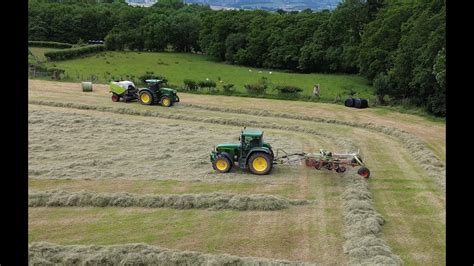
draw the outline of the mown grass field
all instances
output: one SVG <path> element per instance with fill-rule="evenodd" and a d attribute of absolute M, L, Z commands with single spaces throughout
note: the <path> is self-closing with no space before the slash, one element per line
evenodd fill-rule
<path fill-rule="evenodd" d="M 350 88 L 357 92 L 356 97 L 369 98 L 373 97 L 373 89 L 364 78 L 356 75 L 322 74 L 308 74 L 286 73 L 278 71 L 259 69 L 237 66 L 210 61 L 206 56 L 200 55 L 180 53 L 157 53 L 135 52 L 104 52 L 92 56 L 64 61 L 47 62 L 46 66 L 54 66 L 66 70 L 67 79 L 74 81 L 83 81 L 95 76 L 99 82 L 106 83 L 114 79 L 128 79 L 137 78 L 149 71 L 165 76 L 172 85 L 183 86 L 183 80 L 188 79 L 199 81 L 208 79 L 213 80 L 218 84 L 218 88 L 222 91 L 222 85 L 228 83 L 234 84 L 238 92 L 245 92 L 244 85 L 254 83 L 262 77 L 267 77 L 270 85 L 293 85 L 303 89 L 302 95 L 310 96 L 315 84 L 319 83 L 321 87 L 321 98 L 327 100 L 334 100 L 339 93 L 343 99 L 348 96 L 343 90 Z M 276 92 L 269 89 L 268 94 L 276 94 Z"/>
<path fill-rule="evenodd" d="M 346 152 L 345 140 L 360 148 L 372 173 L 368 183 L 375 209 L 385 218 L 381 238 L 408 265 L 445 265 L 445 192 L 430 176 L 430 171 L 414 158 L 406 143 L 395 136 L 368 128 L 346 125 L 337 122 L 349 121 L 362 124 L 367 122 L 406 132 L 419 140 L 441 165 L 445 165 L 445 123 L 421 117 L 389 111 L 381 113 L 373 109 L 349 109 L 342 106 L 329 104 L 180 93 L 181 102 L 170 108 L 155 106 L 144 106 L 137 103 L 112 103 L 107 85 L 94 85 L 94 92 L 83 93 L 79 83 L 52 82 L 29 80 L 29 191 L 58 190 L 64 191 L 123 192 L 146 194 L 176 194 L 221 192 L 248 195 L 260 194 L 311 200 L 310 204 L 274 211 L 248 211 L 191 209 L 187 210 L 161 208 L 111 207 L 29 207 L 29 242 L 46 241 L 61 244 L 117 244 L 141 242 L 167 248 L 222 254 L 227 254 L 313 262 L 325 265 L 346 265 L 350 258 L 343 248 L 345 241 L 344 200 L 344 177 L 334 172 L 320 171 L 302 166 L 288 166 L 276 165 L 270 176 L 255 176 L 236 168 L 226 175 L 214 173 L 209 160 L 209 153 L 215 144 L 236 142 L 241 128 L 236 122 L 265 130 L 265 139 L 275 147 L 292 152 L 302 151 L 317 152 L 321 148 L 335 151 Z M 307 117 L 326 118 L 332 122 L 319 122 L 301 118 Z M 274 115 L 283 112 L 289 117 Z M 248 114 L 238 110 L 252 110 Z"/>

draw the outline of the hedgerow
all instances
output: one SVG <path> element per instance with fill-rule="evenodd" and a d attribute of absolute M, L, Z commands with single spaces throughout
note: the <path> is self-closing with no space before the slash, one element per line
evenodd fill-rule
<path fill-rule="evenodd" d="M 38 47 L 57 48 L 62 49 L 67 48 L 72 48 L 73 46 L 72 44 L 66 43 L 57 42 L 43 41 L 28 41 L 28 46 L 34 47 Z"/>
<path fill-rule="evenodd" d="M 47 59 L 48 57 L 48 60 L 63 60 L 70 59 L 82 56 L 83 55 L 97 53 L 105 50 L 105 45 L 89 45 L 91 46 L 87 46 L 76 48 L 66 49 L 62 50 L 47 52 L 44 54 Z"/>

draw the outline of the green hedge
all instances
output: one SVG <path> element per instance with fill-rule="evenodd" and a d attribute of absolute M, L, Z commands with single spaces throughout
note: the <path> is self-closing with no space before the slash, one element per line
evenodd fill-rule
<path fill-rule="evenodd" d="M 295 86 L 287 85 L 278 85 L 280 86 L 276 86 L 273 90 L 279 91 L 278 92 L 279 94 L 286 95 L 299 95 L 297 94 L 301 92 L 304 90 L 300 88 Z"/>
<path fill-rule="evenodd" d="M 194 91 L 198 89 L 198 86 L 196 81 L 188 79 L 186 79 L 182 82 L 184 82 L 184 88 L 187 90 Z"/>
<path fill-rule="evenodd" d="M 57 48 L 61 48 L 59 49 L 66 48 L 72 48 L 73 46 L 72 44 L 66 43 L 55 42 L 43 41 L 28 41 L 28 46 L 36 47 L 40 47 Z"/>
<path fill-rule="evenodd" d="M 76 48 L 67 49 L 63 50 L 47 52 L 43 55 L 50 60 L 62 60 L 74 58 L 87 54 L 98 53 L 96 52 L 104 51 L 105 49 L 105 45 L 89 45 L 91 46 L 87 46 Z"/>
<path fill-rule="evenodd" d="M 248 84 L 244 85 L 245 88 L 248 93 L 252 95 L 261 95 L 265 94 L 267 87 L 267 85 L 265 84 L 257 83 L 255 84 Z"/>
<path fill-rule="evenodd" d="M 215 82 L 211 80 L 203 80 L 205 81 L 200 81 L 198 82 L 198 86 L 201 88 L 216 88 L 216 82 Z"/>
<path fill-rule="evenodd" d="M 224 84 L 223 86 L 223 90 L 225 94 L 231 94 L 235 92 L 234 84 Z"/>

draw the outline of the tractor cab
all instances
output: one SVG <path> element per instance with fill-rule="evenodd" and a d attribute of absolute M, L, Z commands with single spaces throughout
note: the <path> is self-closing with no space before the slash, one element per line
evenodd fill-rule
<path fill-rule="evenodd" d="M 262 146 L 263 138 L 263 131 L 257 130 L 242 130 L 240 138 L 242 151 L 247 151 L 254 147 L 257 147 Z"/>
<path fill-rule="evenodd" d="M 156 91 L 156 90 L 160 89 L 160 87 L 166 84 L 166 81 L 162 80 L 154 79 L 149 79 L 145 80 L 146 83 L 148 88 L 152 89 Z"/>

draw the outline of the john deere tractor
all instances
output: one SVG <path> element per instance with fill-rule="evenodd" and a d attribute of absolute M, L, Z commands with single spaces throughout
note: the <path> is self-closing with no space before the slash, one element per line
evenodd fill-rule
<path fill-rule="evenodd" d="M 257 130 L 248 130 L 244 128 L 241 132 L 241 134 L 239 138 L 240 142 L 239 144 L 220 144 L 215 147 L 215 150 L 211 152 L 210 159 L 215 170 L 221 173 L 226 173 L 231 171 L 232 167 L 236 165 L 242 169 L 248 168 L 253 174 L 260 175 L 269 174 L 273 166 L 274 154 L 271 146 L 263 141 L 263 131 Z"/>
<path fill-rule="evenodd" d="M 175 102 L 179 102 L 179 98 L 177 95 L 177 91 L 173 89 L 163 87 L 166 83 L 165 81 L 154 79 L 149 79 L 145 81 L 147 82 L 148 87 L 139 90 L 139 96 L 138 98 L 141 103 L 147 105 L 157 104 L 158 103 L 163 106 L 167 107 L 172 106 Z"/>
<path fill-rule="evenodd" d="M 148 105 L 156 104 L 158 103 L 163 106 L 167 107 L 172 106 L 175 102 L 179 102 L 179 98 L 177 94 L 176 90 L 169 88 L 162 87 L 166 84 L 165 81 L 154 79 L 146 79 L 147 88 L 141 88 L 137 89 L 134 83 L 130 81 L 126 81 L 110 82 L 110 91 L 112 94 L 112 101 L 117 102 L 122 99 L 126 102 L 137 99 L 139 100 L 141 104 Z"/>

